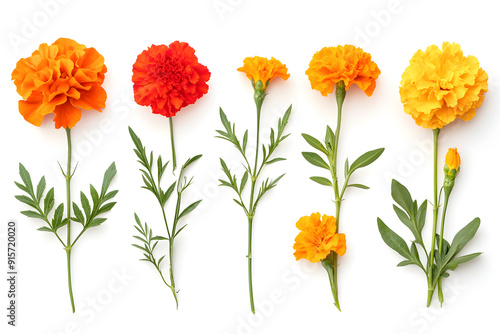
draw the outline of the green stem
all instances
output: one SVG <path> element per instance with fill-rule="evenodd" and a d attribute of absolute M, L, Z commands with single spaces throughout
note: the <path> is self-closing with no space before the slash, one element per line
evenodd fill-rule
<path fill-rule="evenodd" d="M 248 217 L 248 252 L 247 256 L 248 260 L 248 269 L 249 291 L 251 311 L 251 312 L 255 314 L 254 300 L 253 293 L 252 272 L 252 231 L 253 217 Z"/>
<path fill-rule="evenodd" d="M 178 310 L 178 304 L 177 293 L 175 287 L 174 275 L 173 270 L 173 249 L 174 238 L 172 237 L 173 238 L 169 238 L 169 251 L 170 271 L 170 287 L 172 291 L 174 298 L 176 302 L 176 307 Z"/>
<path fill-rule="evenodd" d="M 176 167 L 176 156 L 174 140 L 173 125 L 172 117 L 169 117 L 170 135 L 172 151 L 172 157 L 173 167 L 173 171 L 175 171 Z"/>
<path fill-rule="evenodd" d="M 67 240 L 66 245 L 67 261 L 68 283 L 69 292 L 72 309 L 73 314 L 75 311 L 75 307 L 73 293 L 72 289 L 71 266 L 71 252 L 72 248 L 71 237 L 71 188 L 70 183 L 72 175 L 71 170 L 71 160 L 72 152 L 71 137 L 70 128 L 66 128 L 67 143 L 68 149 L 67 166 L 67 170 L 65 175 L 66 183 L 67 210 Z"/>
<path fill-rule="evenodd" d="M 342 80 L 336 86 L 337 114 L 337 123 L 335 133 L 333 152 L 333 155 L 330 161 L 331 170 L 330 171 L 332 176 L 334 193 L 335 193 L 335 203 L 336 211 L 335 213 L 337 229 L 337 234 L 339 231 L 340 213 L 341 201 L 342 203 L 343 190 L 341 195 L 339 191 L 339 185 L 337 173 L 337 157 L 341 126 L 342 108 L 345 97 L 345 86 Z M 336 307 L 341 310 L 338 297 L 337 269 L 338 267 L 338 254 L 332 251 L 331 251 L 329 255 L 332 268 L 331 272 L 327 267 L 325 267 L 329 274 L 330 282 Z"/>
<path fill-rule="evenodd" d="M 255 99 L 257 114 L 256 148 L 254 168 L 254 171 L 249 171 L 251 175 L 251 189 L 249 209 L 248 218 L 248 252 L 247 256 L 248 262 L 248 272 L 249 290 L 251 312 L 255 314 L 255 310 L 253 294 L 252 271 L 252 234 L 253 218 L 255 215 L 256 208 L 254 204 L 255 187 L 258 175 L 257 173 L 258 157 L 260 138 L 260 121 L 261 111 L 264 95 L 256 95 Z"/>
<path fill-rule="evenodd" d="M 439 249 L 438 251 L 441 259 L 443 247 L 444 233 L 444 225 L 447 209 L 449 198 L 451 192 L 451 188 L 449 188 L 445 187 L 445 195 L 444 199 L 443 210 L 441 220 L 440 234 L 439 245 Z M 440 303 L 441 308 L 443 303 L 444 299 L 444 298 L 442 290 L 442 279 L 440 276 L 438 279 L 438 298 L 440 302 Z"/>
<path fill-rule="evenodd" d="M 338 296 L 337 273 L 337 266 L 336 261 L 335 259 L 337 254 L 333 252 L 331 252 L 325 259 L 321 261 L 322 264 L 326 271 L 327 271 L 331 288 L 332 294 L 334 299 L 334 303 L 338 310 L 341 311 Z"/>
<path fill-rule="evenodd" d="M 433 217 L 432 238 L 431 245 L 431 249 L 428 264 L 427 263 L 428 269 L 427 273 L 428 277 L 428 290 L 427 307 L 429 307 L 431 303 L 434 290 L 435 286 L 433 283 L 433 272 L 434 260 L 435 252 L 437 223 L 439 206 L 438 200 L 437 171 L 438 147 L 438 140 L 440 129 L 438 128 L 433 130 L 434 153 L 433 176 L 433 190 L 434 194 Z"/>

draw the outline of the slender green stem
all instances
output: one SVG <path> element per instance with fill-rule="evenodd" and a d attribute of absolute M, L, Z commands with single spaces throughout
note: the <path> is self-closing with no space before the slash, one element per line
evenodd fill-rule
<path fill-rule="evenodd" d="M 67 168 L 65 175 L 66 183 L 67 211 L 67 240 L 66 245 L 67 261 L 68 283 L 69 292 L 72 309 L 73 314 L 75 311 L 75 307 L 73 293 L 72 289 L 71 266 L 71 252 L 72 248 L 71 237 L 71 189 L 70 182 L 72 177 L 71 166 L 72 147 L 71 140 L 71 133 L 70 128 L 66 128 L 67 144 L 68 147 Z"/>
<path fill-rule="evenodd" d="M 340 305 L 338 297 L 337 271 L 337 269 L 335 257 L 336 253 L 332 252 L 322 261 L 321 262 L 323 266 L 326 270 L 328 274 L 330 284 L 332 293 L 334 299 L 334 303 L 338 310 L 341 311 Z"/>
<path fill-rule="evenodd" d="M 333 154 L 330 160 L 330 171 L 332 176 L 334 193 L 335 193 L 335 204 L 336 210 L 335 214 L 337 227 L 337 233 L 339 232 L 340 212 L 342 198 L 345 187 L 340 195 L 339 188 L 339 184 L 337 166 L 337 159 L 341 126 L 342 108 L 345 97 L 345 86 L 342 80 L 341 82 L 336 85 L 337 115 L 337 121 L 333 149 Z M 337 269 L 338 267 L 338 254 L 332 251 L 331 251 L 329 256 L 331 259 L 332 271 L 328 271 L 333 294 L 336 307 L 341 310 L 338 297 Z"/>
<path fill-rule="evenodd" d="M 252 267 L 252 234 L 253 218 L 255 214 L 256 207 L 254 202 L 255 188 L 256 183 L 258 175 L 257 171 L 258 161 L 258 157 L 260 138 L 260 120 L 263 98 L 261 99 L 256 98 L 257 120 L 256 143 L 256 150 L 255 157 L 254 170 L 250 171 L 251 177 L 251 189 L 249 209 L 248 218 L 248 252 L 247 256 L 248 264 L 248 271 L 249 291 L 251 311 L 255 314 L 255 310 L 253 294 Z"/>
<path fill-rule="evenodd" d="M 173 268 L 173 259 L 174 239 L 173 237 L 169 239 L 169 257 L 170 265 L 169 263 L 170 271 L 170 287 L 172 291 L 174 298 L 176 302 L 176 307 L 178 310 L 178 304 L 177 293 L 175 287 L 174 275 Z"/>
<path fill-rule="evenodd" d="M 173 126 L 173 122 L 172 118 L 174 117 L 169 117 L 170 134 L 172 153 L 172 159 L 173 167 L 173 171 L 175 171 L 176 167 L 176 156 L 174 140 Z"/>
<path fill-rule="evenodd" d="M 438 199 L 437 171 L 438 147 L 438 140 L 440 129 L 438 128 L 433 130 L 434 153 L 433 176 L 433 191 L 434 195 L 433 214 L 433 220 L 431 248 L 428 264 L 427 263 L 428 269 L 427 273 L 428 277 L 428 290 L 427 307 L 429 307 L 431 303 L 434 290 L 435 286 L 433 283 L 433 272 L 434 260 L 436 244 L 436 235 L 438 215 L 439 206 Z"/>
<path fill-rule="evenodd" d="M 249 291 L 251 311 L 251 312 L 255 314 L 254 300 L 253 293 L 252 271 L 252 231 L 253 217 L 248 217 L 248 252 L 247 256 L 248 260 L 248 269 Z"/>
<path fill-rule="evenodd" d="M 440 233 L 439 247 L 438 251 L 440 255 L 442 252 L 443 243 L 444 235 L 444 225 L 446 214 L 448 204 L 449 200 L 449 193 L 448 195 L 445 191 L 445 196 L 444 200 L 443 209 L 441 220 Z"/>
<path fill-rule="evenodd" d="M 446 188 L 445 186 L 445 194 L 442 214 L 441 221 L 440 233 L 439 246 L 438 253 L 439 251 L 439 256 L 441 259 L 443 249 L 444 231 L 444 225 L 447 209 L 449 198 L 451 192 L 451 188 Z M 444 298 L 442 288 L 442 279 L 440 276 L 438 279 L 438 298 L 440 302 L 441 307 L 444 300 Z"/>

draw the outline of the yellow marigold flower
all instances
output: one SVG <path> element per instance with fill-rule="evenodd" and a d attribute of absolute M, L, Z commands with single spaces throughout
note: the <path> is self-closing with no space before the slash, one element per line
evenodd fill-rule
<path fill-rule="evenodd" d="M 479 65 L 477 58 L 470 56 L 464 57 L 459 44 L 444 42 L 441 51 L 437 45 L 431 45 L 424 51 L 420 50 L 415 53 L 403 74 L 400 89 L 401 101 L 404 105 L 404 111 L 413 117 L 417 125 L 432 129 L 441 128 L 458 118 L 468 121 L 474 117 L 476 110 L 483 102 L 484 94 L 488 89 L 488 75 Z"/>
<path fill-rule="evenodd" d="M 244 74 L 251 80 L 255 90 L 258 82 L 261 81 L 262 85 L 261 90 L 265 90 L 270 81 L 279 76 L 286 81 L 290 76 L 287 72 L 287 67 L 278 60 L 273 57 L 269 60 L 270 59 L 263 57 L 256 56 L 252 57 L 248 57 L 244 59 L 244 65 L 236 70 L 246 73 Z"/>
<path fill-rule="evenodd" d="M 448 167 L 450 171 L 451 170 L 456 169 L 460 167 L 461 161 L 460 156 L 456 148 L 450 148 L 447 153 L 445 159 L 445 163 Z"/>
<path fill-rule="evenodd" d="M 296 250 L 294 254 L 297 260 L 304 258 L 312 262 L 318 262 L 326 258 L 330 251 L 334 251 L 340 255 L 344 255 L 346 251 L 346 240 L 344 234 L 337 234 L 336 217 L 324 215 L 321 218 L 320 213 L 314 213 L 309 216 L 305 216 L 299 219 L 295 226 L 301 231 L 295 239 L 295 243 L 293 247 Z"/>
<path fill-rule="evenodd" d="M 349 89 L 352 84 L 356 84 L 364 91 L 367 96 L 371 96 L 374 90 L 376 85 L 375 81 L 381 73 L 376 63 L 371 60 L 371 55 L 363 50 L 352 45 L 339 46 L 335 47 L 326 47 L 315 53 L 309 65 L 308 71 L 304 72 L 308 75 L 312 88 L 319 91 L 323 96 L 327 96 L 328 93 L 332 93 L 335 84 L 341 81 L 345 82 L 345 90 Z"/>

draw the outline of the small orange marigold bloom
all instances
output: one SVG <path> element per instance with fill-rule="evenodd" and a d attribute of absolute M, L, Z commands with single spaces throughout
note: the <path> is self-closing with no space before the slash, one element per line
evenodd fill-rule
<path fill-rule="evenodd" d="M 55 128 L 72 128 L 81 119 L 81 109 L 101 111 L 104 107 L 107 96 L 105 91 L 101 86 L 107 69 L 104 63 L 104 58 L 93 48 L 89 48 L 70 39 L 60 38 L 51 45 L 44 43 L 29 57 L 20 59 L 12 73 L 12 78 L 22 99 L 19 103 L 19 110 L 25 120 L 39 127 L 45 115 L 54 113 Z"/>
<path fill-rule="evenodd" d="M 315 53 L 309 65 L 308 71 L 304 72 L 308 75 L 312 88 L 319 91 L 323 96 L 327 96 L 328 93 L 332 93 L 336 82 L 344 81 L 346 90 L 350 88 L 352 84 L 356 84 L 364 91 L 367 96 L 371 96 L 374 90 L 376 85 L 375 81 L 381 73 L 376 63 L 371 60 L 371 55 L 363 50 L 352 45 L 339 46 L 335 47 L 326 47 Z"/>
<path fill-rule="evenodd" d="M 459 166 L 460 168 L 461 161 L 460 156 L 456 148 L 450 148 L 447 153 L 445 159 L 445 164 L 448 166 L 449 170 L 453 170 L 458 168 Z"/>
<path fill-rule="evenodd" d="M 236 70 L 246 73 L 245 74 L 252 82 L 254 88 L 258 81 L 262 82 L 263 86 L 262 90 L 265 90 L 269 82 L 278 76 L 285 80 L 287 80 L 290 76 L 287 72 L 287 67 L 278 60 L 273 57 L 269 60 L 270 59 L 263 57 L 256 56 L 252 57 L 248 57 L 244 59 L 244 65 Z"/>
<path fill-rule="evenodd" d="M 295 251 L 294 255 L 297 260 L 304 258 L 312 262 L 318 262 L 326 258 L 330 251 L 333 251 L 340 255 L 344 255 L 346 251 L 346 241 L 344 233 L 337 234 L 336 218 L 332 216 L 324 215 L 321 218 L 320 213 L 314 213 L 309 216 L 305 216 L 299 219 L 295 226 L 301 231 L 295 239 L 295 243 L 293 247 Z"/>
<path fill-rule="evenodd" d="M 488 89 L 488 75 L 479 65 L 478 59 L 472 56 L 464 56 L 459 44 L 444 42 L 441 51 L 437 45 L 431 45 L 424 51 L 420 50 L 415 53 L 402 76 L 400 91 L 401 101 L 404 105 L 404 111 L 414 119 L 417 125 L 432 129 L 441 128 L 459 118 L 467 121 L 473 118 L 477 109 L 483 102 L 484 94 Z"/>

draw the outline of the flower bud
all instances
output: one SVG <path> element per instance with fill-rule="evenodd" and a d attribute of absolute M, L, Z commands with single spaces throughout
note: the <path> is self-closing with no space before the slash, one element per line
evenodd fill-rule
<path fill-rule="evenodd" d="M 461 161 L 460 156 L 458 153 L 456 148 L 450 148 L 445 158 L 445 164 L 448 165 L 448 166 L 450 170 L 459 168 L 460 167 Z"/>
<path fill-rule="evenodd" d="M 450 148 L 447 153 L 445 159 L 445 164 L 444 168 L 445 176 L 444 184 L 445 192 L 450 192 L 454 185 L 456 176 L 459 173 L 460 169 L 461 160 L 456 148 Z"/>

